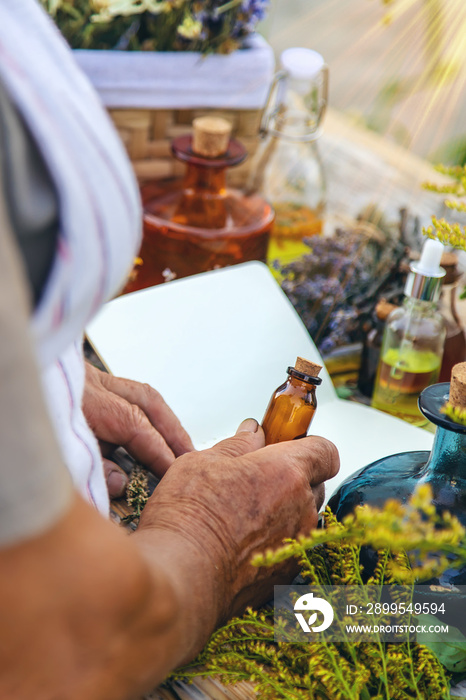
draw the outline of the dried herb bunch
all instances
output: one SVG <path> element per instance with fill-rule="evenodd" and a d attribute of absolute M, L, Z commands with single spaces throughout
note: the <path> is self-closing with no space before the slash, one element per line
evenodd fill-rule
<path fill-rule="evenodd" d="M 147 502 L 149 497 L 148 474 L 144 470 L 137 466 L 135 466 L 132 470 L 126 490 L 126 497 L 127 503 L 134 511 L 124 520 L 127 522 L 132 522 L 139 519 L 143 509 Z"/>
<path fill-rule="evenodd" d="M 348 640 L 340 643 L 312 642 L 307 645 L 274 642 L 273 610 L 258 611 L 248 610 L 244 617 L 234 619 L 215 633 L 202 653 L 192 665 L 177 672 L 176 678 L 191 679 L 201 675 L 218 675 L 223 682 L 232 683 L 247 680 L 253 681 L 259 698 L 297 700 L 370 700 L 446 699 L 450 697 L 448 674 L 434 653 L 426 646 L 416 642 L 396 644 L 381 642 L 354 644 Z M 381 509 L 360 507 L 340 524 L 328 509 L 324 514 L 326 529 L 315 530 L 307 537 L 297 540 L 289 540 L 280 550 L 255 557 L 255 566 L 270 566 L 291 557 L 299 559 L 303 581 L 315 585 L 362 585 L 361 547 L 369 546 L 377 550 L 378 563 L 367 585 L 399 584 L 407 585 L 428 579 L 447 567 L 447 554 L 454 551 L 463 563 L 466 559 L 465 532 L 458 520 L 448 514 L 438 516 L 431 501 L 432 495 L 429 486 L 422 486 L 405 506 L 391 500 Z M 416 550 L 416 560 L 411 562 L 406 553 Z"/>
<path fill-rule="evenodd" d="M 228 53 L 238 48 L 244 37 L 253 32 L 257 23 L 264 17 L 271 0 L 40 0 L 53 18 L 72 48 L 165 51 L 177 51 L 190 50 L 194 51 Z"/>
<path fill-rule="evenodd" d="M 406 213 L 402 212 L 401 225 L 388 224 L 375 208 L 371 207 L 362 213 L 360 219 L 344 228 L 338 228 L 332 237 L 313 237 L 304 241 L 309 247 L 309 252 L 281 269 L 283 278 L 282 287 L 300 316 L 321 353 L 325 356 L 338 347 L 363 340 L 363 324 L 369 319 L 378 300 L 382 295 L 396 304 L 401 300 L 408 267 L 407 258 L 408 247 L 416 247 L 415 238 L 416 234 L 409 230 Z"/>

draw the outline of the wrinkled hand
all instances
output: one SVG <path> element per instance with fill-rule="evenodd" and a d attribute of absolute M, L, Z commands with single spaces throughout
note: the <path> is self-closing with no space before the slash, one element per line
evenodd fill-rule
<path fill-rule="evenodd" d="M 323 482 L 336 474 L 340 466 L 337 448 L 324 438 L 310 437 L 265 447 L 264 432 L 253 419 L 248 419 L 242 423 L 236 435 L 205 451 L 186 454 L 179 458 L 165 475 L 145 507 L 138 530 L 138 534 L 155 538 L 169 532 L 198 550 L 199 565 L 206 568 L 215 580 L 214 590 L 218 592 L 218 623 L 250 604 L 259 604 L 270 598 L 273 585 L 290 581 L 297 572 L 296 563 L 288 561 L 271 568 L 255 568 L 250 563 L 253 554 L 280 546 L 284 538 L 308 532 L 317 525 L 318 511 L 324 500 Z"/>
<path fill-rule="evenodd" d="M 104 458 L 115 446 L 122 446 L 136 459 L 158 476 L 162 476 L 178 456 L 193 450 L 191 439 L 160 394 L 148 385 L 107 374 L 86 363 L 86 377 L 83 401 L 83 410 L 87 421 L 99 441 Z M 110 496 L 120 496 L 126 487 L 127 477 L 119 467 L 108 459 L 104 459 L 104 467 Z"/>

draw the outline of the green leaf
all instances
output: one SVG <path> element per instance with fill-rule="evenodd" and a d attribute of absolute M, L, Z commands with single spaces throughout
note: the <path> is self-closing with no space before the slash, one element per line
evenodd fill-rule
<path fill-rule="evenodd" d="M 461 672 L 466 671 L 466 638 L 458 628 L 449 625 L 449 629 L 448 633 L 434 632 L 418 633 L 417 638 L 417 642 L 426 646 L 434 653 L 445 668 L 450 671 L 457 672 Z M 416 616 L 419 624 L 428 626 L 431 625 L 442 625 L 446 624 L 440 619 L 430 614 L 423 614 Z"/>

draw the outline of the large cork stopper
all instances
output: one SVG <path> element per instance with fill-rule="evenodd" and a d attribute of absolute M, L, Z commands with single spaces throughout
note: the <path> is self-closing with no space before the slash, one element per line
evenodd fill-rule
<path fill-rule="evenodd" d="M 466 362 L 455 364 L 452 370 L 450 387 L 449 404 L 457 408 L 466 409 Z"/>
<path fill-rule="evenodd" d="M 322 369 L 322 366 L 311 362 L 298 356 L 295 365 L 295 370 L 308 376 L 317 377 Z"/>
<path fill-rule="evenodd" d="M 225 154 L 228 148 L 232 127 L 231 123 L 222 118 L 206 116 L 197 118 L 193 120 L 193 129 L 192 150 L 199 155 L 210 158 L 214 158 Z"/>

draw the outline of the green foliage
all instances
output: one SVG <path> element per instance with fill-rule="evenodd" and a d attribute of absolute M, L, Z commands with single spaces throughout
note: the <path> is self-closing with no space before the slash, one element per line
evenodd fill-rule
<path fill-rule="evenodd" d="M 218 676 L 224 684 L 251 680 L 260 699 L 313 700 L 398 700 L 423 699 L 440 700 L 449 698 L 449 681 L 444 668 L 432 650 L 418 642 L 397 644 L 381 642 L 355 644 L 349 640 L 337 643 L 323 641 L 306 644 L 274 641 L 273 610 L 256 611 L 249 609 L 243 617 L 234 619 L 214 634 L 204 650 L 191 666 L 177 670 L 176 678 L 192 679 L 199 675 Z M 316 585 L 362 585 L 361 547 L 368 545 L 378 552 L 378 562 L 366 585 L 409 584 L 427 579 L 452 565 L 445 557 L 453 552 L 458 555 L 458 566 L 466 561 L 465 532 L 458 520 L 447 513 L 438 516 L 432 503 L 432 494 L 429 486 L 422 486 L 405 507 L 396 501 L 389 501 L 382 510 L 360 506 L 340 524 L 328 509 L 324 515 L 325 527 L 297 540 L 288 540 L 282 548 L 254 557 L 255 566 L 272 566 L 291 557 L 298 558 L 305 583 Z M 462 666 L 464 661 L 456 644 L 452 643 L 452 652 L 444 652 L 444 658 Z M 410 561 L 405 551 L 416 551 L 416 561 Z"/>
<path fill-rule="evenodd" d="M 449 632 L 447 640 L 444 635 L 439 635 L 437 640 L 433 639 L 431 633 L 419 633 L 417 638 L 419 642 L 424 644 L 434 652 L 441 663 L 448 671 L 455 672 L 466 672 L 466 637 L 455 627 L 449 625 Z M 418 616 L 419 625 L 431 626 L 439 625 L 440 620 L 434 616 L 429 614 L 422 614 Z"/>
<path fill-rule="evenodd" d="M 466 165 L 466 136 L 459 136 L 449 140 L 437 150 L 433 157 L 434 162 L 446 162 L 452 165 L 458 165 L 462 166 Z"/>
<path fill-rule="evenodd" d="M 154 48 L 158 50 L 169 50 L 169 42 L 173 42 L 173 34 L 171 25 L 175 22 L 180 23 L 182 18 L 182 9 L 174 9 L 172 16 L 161 18 L 160 27 L 160 37 L 150 37 L 153 30 L 153 19 L 147 15 L 142 15 L 136 20 L 139 26 L 135 35 L 131 30 L 135 21 L 135 16 L 116 16 L 104 22 L 96 22 L 92 20 L 95 15 L 94 6 L 90 0 L 64 0 L 51 12 L 58 27 L 72 48 L 114 49 L 120 40 L 126 40 L 127 44 L 126 48 L 135 49 Z M 48 10 L 49 2 L 42 0 Z M 145 42 L 153 41 L 151 47 Z"/>
<path fill-rule="evenodd" d="M 376 96 L 370 112 L 365 118 L 366 126 L 382 134 L 389 132 L 390 136 L 405 147 L 409 147 L 415 136 L 416 131 L 407 129 L 405 124 L 396 117 L 400 106 L 407 98 L 417 94 L 429 94 L 432 102 L 438 103 L 446 87 L 450 88 L 449 94 L 453 94 L 456 79 L 460 87 L 462 83 L 462 59 L 465 50 L 466 20 L 465 3 L 457 0 L 379 0 L 385 7 L 382 23 L 388 26 L 396 21 L 399 27 L 398 36 L 400 51 L 406 51 L 406 61 L 410 60 L 412 70 L 402 70 L 399 76 L 391 77 L 380 89 Z M 430 153 L 429 158 L 462 165 L 466 164 L 466 138 L 460 137 L 446 142 L 436 151 L 437 155 Z M 409 51 L 409 42 L 412 41 L 413 27 L 416 34 L 421 37 L 422 44 L 416 44 L 416 51 Z M 445 114 L 451 109 L 455 98 L 451 98 L 452 104 L 445 100 Z M 420 112 L 413 120 L 414 126 L 422 116 Z M 425 56 L 421 62 L 421 51 Z"/>

